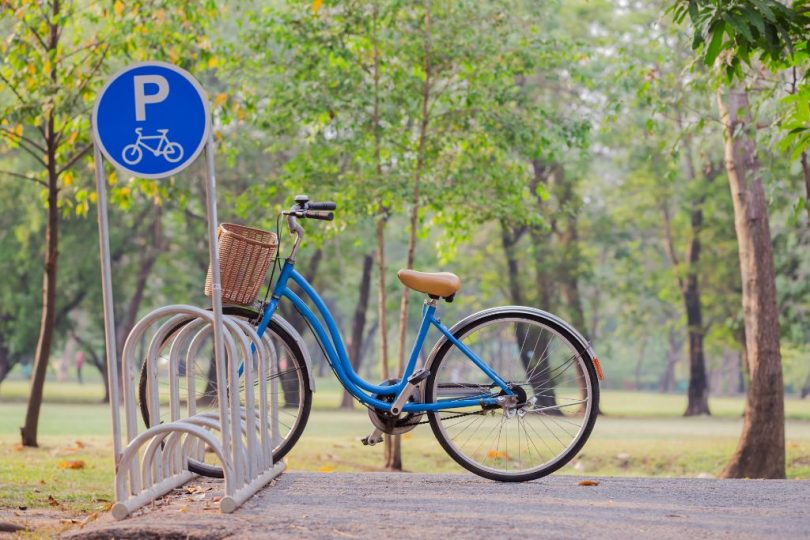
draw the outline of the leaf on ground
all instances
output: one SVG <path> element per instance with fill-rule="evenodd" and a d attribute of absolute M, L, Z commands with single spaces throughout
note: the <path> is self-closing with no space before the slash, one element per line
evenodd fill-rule
<path fill-rule="evenodd" d="M 96 520 L 99 516 L 99 512 L 94 512 L 90 514 L 81 522 L 81 527 L 83 527 L 89 523 Z"/>
<path fill-rule="evenodd" d="M 183 506 L 179 508 L 179 512 L 184 513 L 188 512 L 188 510 L 189 510 L 187 506 Z"/>
<path fill-rule="evenodd" d="M 16 443 L 13 447 L 14 450 L 20 452 L 18 451 L 22 451 L 26 448 L 20 443 Z"/>
<path fill-rule="evenodd" d="M 49 505 L 54 507 L 59 506 L 60 506 L 60 503 L 51 495 L 49 495 L 47 501 Z"/>
<path fill-rule="evenodd" d="M 582 480 L 576 485 L 583 486 L 598 486 L 600 483 L 598 481 L 592 480 Z"/>
<path fill-rule="evenodd" d="M 320 471 L 318 472 L 329 473 L 334 472 L 335 468 L 331 466 L 321 466 L 318 470 Z"/>
<path fill-rule="evenodd" d="M 69 460 L 67 461 L 63 461 L 59 463 L 59 469 L 81 469 L 85 468 L 85 462 L 81 460 Z"/>
<path fill-rule="evenodd" d="M 508 460 L 509 458 L 508 454 L 506 452 L 495 450 L 489 450 L 487 453 L 487 457 L 491 458 L 492 459 L 501 459 Z"/>
<path fill-rule="evenodd" d="M 75 443 L 75 447 L 78 448 L 85 448 L 86 446 L 86 445 L 83 441 L 79 440 L 76 440 Z"/>

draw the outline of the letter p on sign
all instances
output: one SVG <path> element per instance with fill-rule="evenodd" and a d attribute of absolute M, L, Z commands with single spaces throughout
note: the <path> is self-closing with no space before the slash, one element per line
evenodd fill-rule
<path fill-rule="evenodd" d="M 133 77 L 134 85 L 135 107 L 135 113 L 136 121 L 146 121 L 145 108 L 146 104 L 153 104 L 162 102 L 168 97 L 169 91 L 169 85 L 167 80 L 163 76 L 157 75 L 137 75 Z M 157 92 L 146 95 L 146 87 L 148 84 L 157 85 Z"/>

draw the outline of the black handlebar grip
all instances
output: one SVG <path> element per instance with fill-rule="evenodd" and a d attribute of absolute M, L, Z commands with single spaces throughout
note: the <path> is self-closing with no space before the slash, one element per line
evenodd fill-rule
<path fill-rule="evenodd" d="M 324 201 L 326 202 L 312 202 L 308 203 L 307 208 L 309 210 L 326 210 L 324 211 L 336 210 L 336 203 L 334 202 Z"/>
<path fill-rule="evenodd" d="M 305 218 L 321 220 L 328 221 L 332 221 L 334 218 L 334 214 L 331 212 L 319 212 L 307 210 L 304 215 Z"/>

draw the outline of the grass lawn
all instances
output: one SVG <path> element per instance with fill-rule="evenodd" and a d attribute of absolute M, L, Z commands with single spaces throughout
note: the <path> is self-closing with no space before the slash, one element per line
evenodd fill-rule
<path fill-rule="evenodd" d="M 109 407 L 96 402 L 103 393 L 100 385 L 57 384 L 49 381 L 40 421 L 40 449 L 24 449 L 19 446 L 19 429 L 25 413 L 24 399 L 27 383 L 6 380 L 0 387 L 0 507 L 48 506 L 50 496 L 67 509 L 82 512 L 104 509 L 112 498 L 113 465 Z M 719 473 L 736 446 L 741 427 L 742 398 L 721 398 L 710 401 L 715 417 L 685 418 L 680 416 L 685 403 L 684 396 L 609 391 L 604 393 L 602 404 L 606 414 L 598 419 L 593 435 L 578 457 L 560 472 L 565 474 L 647 476 L 694 476 Z M 383 460 L 383 446 L 365 447 L 358 440 L 372 430 L 364 408 L 343 412 L 333 408 L 340 400 L 340 389 L 334 381 L 319 381 L 310 422 L 299 443 L 287 458 L 290 470 L 331 471 L 378 471 Z M 788 478 L 810 479 L 810 401 L 787 400 L 787 450 Z M 464 472 L 441 449 L 428 426 L 421 426 L 404 436 L 403 463 L 408 472 Z M 82 461 L 85 467 L 78 469 L 64 468 L 72 461 Z"/>

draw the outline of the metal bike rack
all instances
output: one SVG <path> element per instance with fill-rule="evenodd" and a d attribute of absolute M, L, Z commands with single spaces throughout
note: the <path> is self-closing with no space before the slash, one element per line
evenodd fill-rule
<path fill-rule="evenodd" d="M 170 305 L 153 310 L 134 326 L 123 347 L 120 378 L 115 338 L 106 183 L 103 154 L 94 136 L 94 152 L 106 347 L 115 461 L 115 502 L 111 511 L 115 519 L 121 519 L 195 477 L 188 469 L 188 459 L 202 461 L 207 448 L 216 453 L 224 472 L 224 492 L 219 504 L 221 512 L 232 512 L 284 470 L 286 464 L 273 462 L 272 449 L 279 440 L 278 419 L 278 358 L 268 333 L 263 339 L 245 320 L 223 316 L 217 236 L 216 189 L 213 142 L 209 133 L 205 142 L 207 180 L 205 201 L 208 226 L 209 253 L 212 273 L 212 311 L 186 305 Z M 204 341 L 213 334 L 218 410 L 213 413 L 197 413 L 192 370 L 186 368 L 187 402 L 184 417 L 180 392 L 180 363 L 184 357 L 188 367 Z M 149 331 L 152 336 L 147 349 L 147 397 L 151 412 L 150 427 L 139 433 L 135 385 L 140 366 L 135 349 Z M 168 376 L 170 421 L 160 424 L 157 362 L 167 340 L 170 344 Z M 244 366 L 244 404 L 240 399 L 240 365 Z M 119 379 L 123 393 L 124 434 L 122 429 L 119 387 Z M 255 385 L 253 367 L 257 369 Z M 182 328 L 170 335 L 182 323 Z"/>

